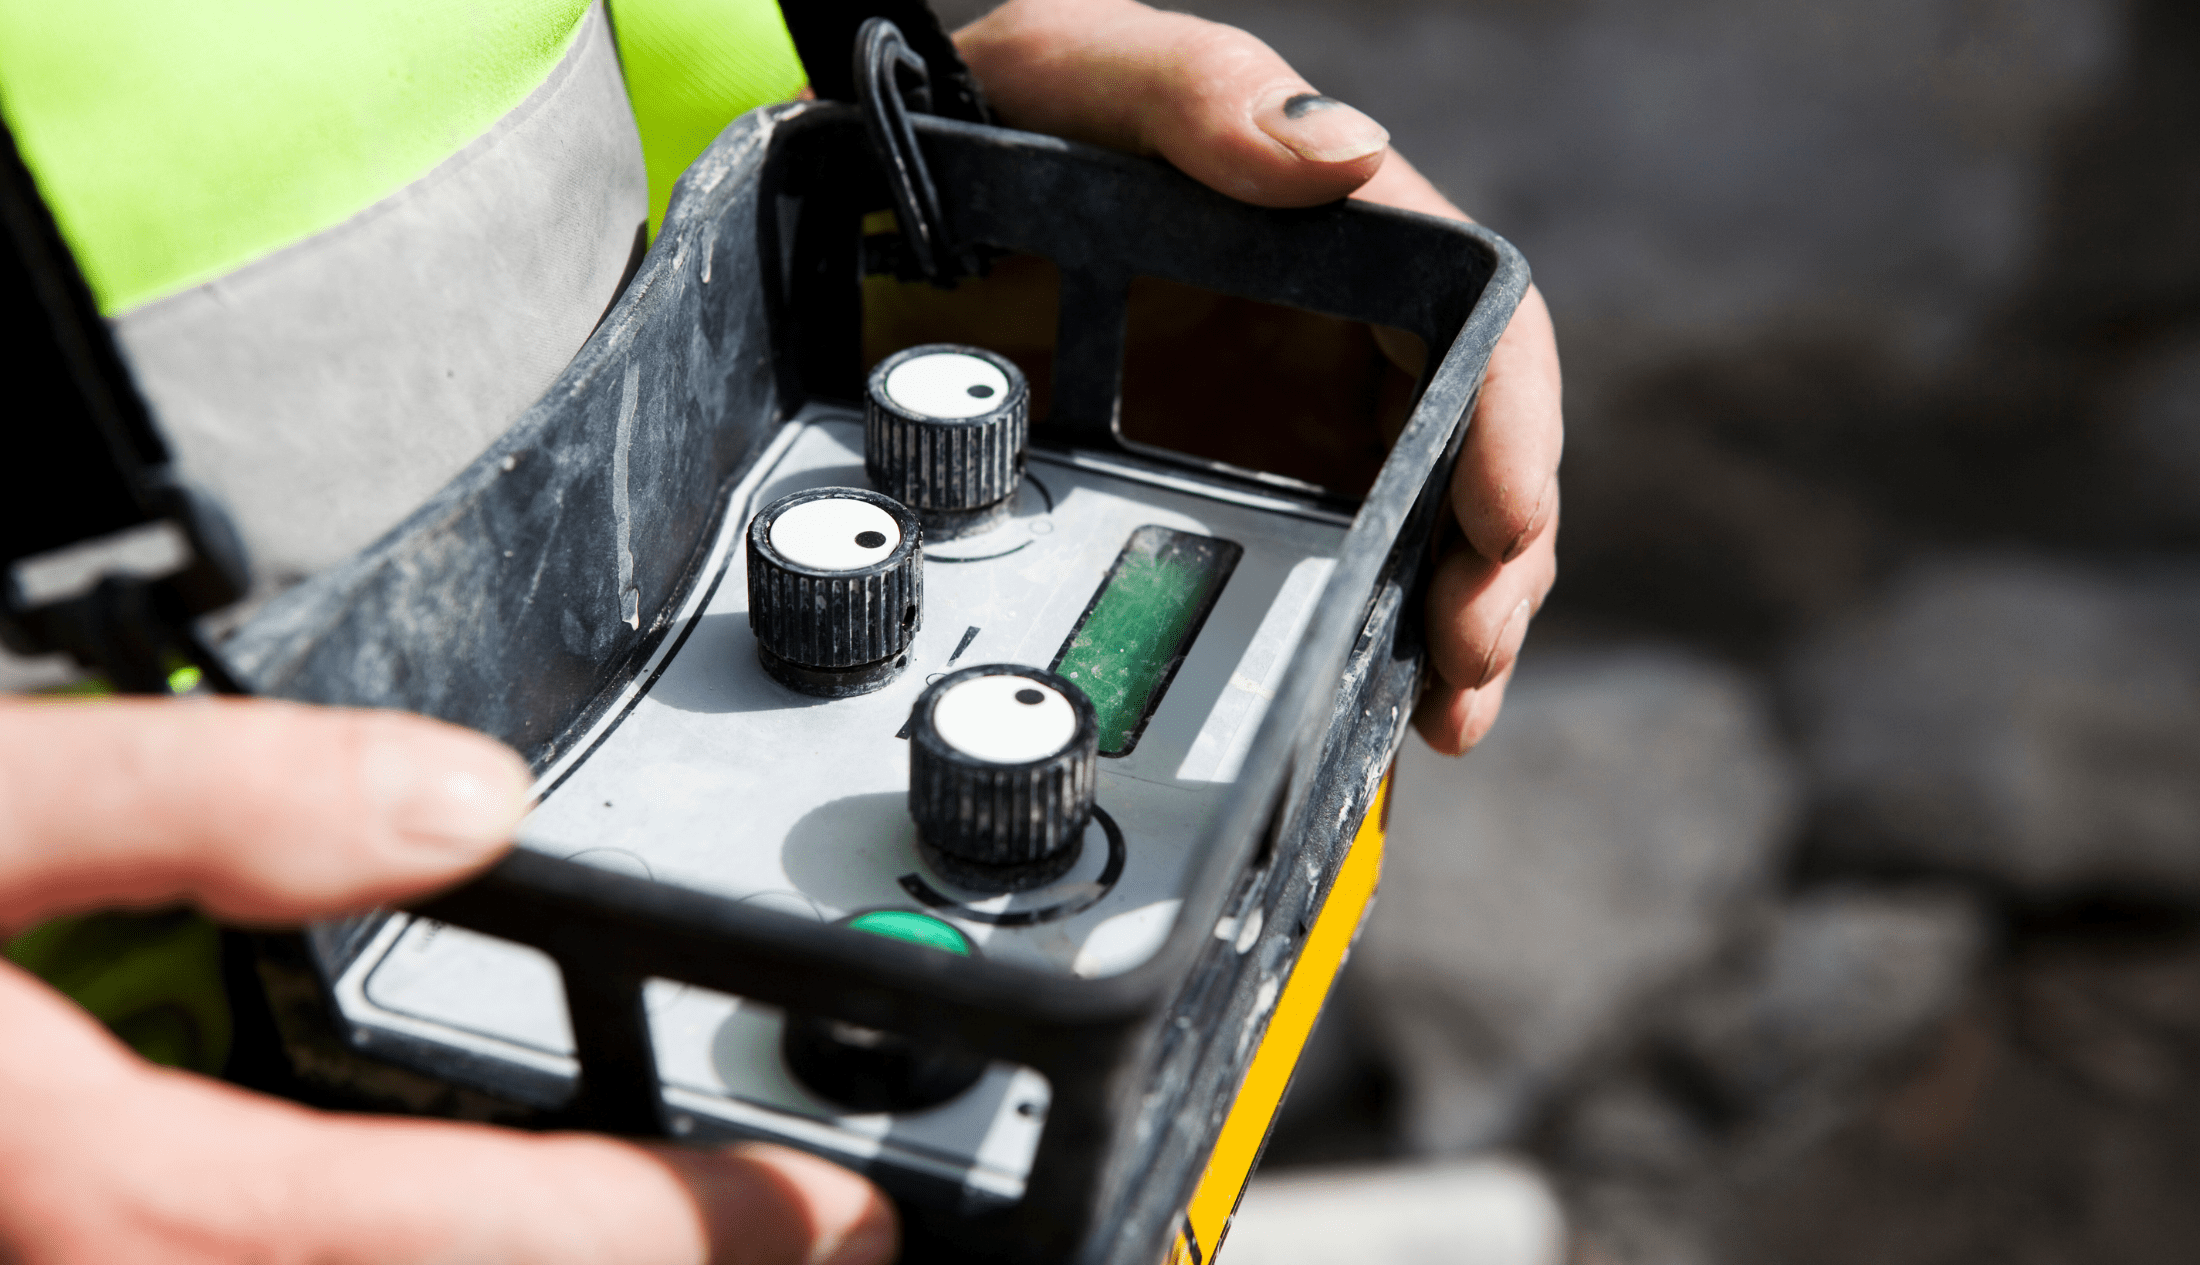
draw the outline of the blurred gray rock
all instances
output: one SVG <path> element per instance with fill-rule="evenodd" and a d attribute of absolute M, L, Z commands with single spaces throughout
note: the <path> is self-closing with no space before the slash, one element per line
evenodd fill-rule
<path fill-rule="evenodd" d="M 2200 944 L 2189 935 L 2168 943 L 2078 944 L 2052 945 L 2028 953 L 2009 983 L 2011 1028 L 2029 1055 L 2090 1094 L 2138 1112 L 2200 1098 Z"/>
<path fill-rule="evenodd" d="M 1529 652 L 1511 688 L 1504 716 L 1484 745 L 1461 761 L 1446 760 L 1411 742 L 1401 759 L 1385 873 L 1375 912 L 1354 959 L 1355 1004 L 1397 1072 L 1406 1143 L 1423 1152 L 1457 1152 L 1485 1146 L 1515 1130 L 1579 1061 L 1615 1039 L 1641 1000 L 1713 955 L 1737 909 L 1765 890 L 1794 820 L 1794 784 L 1756 684 L 1743 673 L 1668 649 Z"/>
<path fill-rule="evenodd" d="M 1683 1174 L 1725 1150 L 1793 1147 L 1840 1123 L 1881 1074 L 1907 1060 L 1961 1003 L 1985 955 L 1985 923 L 1977 900 L 1956 889 L 1877 891 L 1842 888 L 1815 892 L 1768 910 L 1717 966 L 1666 994 L 1617 1069 L 1597 1078 L 1568 1105 L 1560 1149 L 1574 1171 Z"/>
<path fill-rule="evenodd" d="M 1827 866 L 1930 871 L 1981 877 L 2033 896 L 2060 896 L 2098 888 L 2200 899 L 2200 570 L 2185 564 L 2146 571 L 2095 572 L 2070 563 L 2017 557 L 1965 557 L 1922 563 L 1905 572 L 1877 604 L 1829 629 L 1798 652 L 1785 677 L 1814 789 L 1818 859 Z"/>
<path fill-rule="evenodd" d="M 1924 360 L 1942 355 L 1991 315 L 1993 304 L 2025 284 L 2048 212 L 2038 195 L 2060 123 L 2104 96 L 2125 64 L 2125 5 L 2117 0 L 1859 0 L 1836 11 L 1728 0 L 1648 7 L 1611 0 L 1536 5 L 1399 0 L 1194 0 L 1183 7 L 1259 34 L 1319 87 L 1382 120 L 1400 149 L 1465 209 L 1524 247 L 1561 321 L 1595 333 L 1570 349 L 1569 387 L 1597 388 L 1609 370 L 1801 328 L 1846 328 Z"/>
<path fill-rule="evenodd" d="M 1767 1167 L 1788 1163 L 1842 1127 L 1915 1063 L 1968 996 L 1985 954 L 1986 925 L 1977 901 L 1956 889 L 1876 892 L 1833 888 L 1766 910 L 1716 966 L 1660 996 L 1633 1044 L 1571 1093 L 1544 1132 L 1543 1147 L 1577 1211 L 1582 1235 L 1603 1257 L 1636 1265 L 1682 1265 L 1722 1258 L 1705 1237 L 1730 1218 L 1738 1192 Z"/>
<path fill-rule="evenodd" d="M 1798 1120 L 1822 1111 L 1893 1058 L 1905 1054 L 1959 1004 L 1984 957 L 1987 930 L 1978 901 L 1961 890 L 1876 891 L 1836 889 L 1809 893 L 1781 907 L 1738 973 L 1697 986 L 1659 1026 L 1668 1049 L 1690 1059 L 1702 1073 L 1700 1087 L 1731 1117 Z"/>
<path fill-rule="evenodd" d="M 1948 1265 L 1952 1262 L 2025 1262 L 2029 1265 L 2187 1265 L 2200 1240 L 2200 999 L 2200 944 L 2188 927 L 2182 933 L 2159 927 L 2138 937 L 2103 929 L 2019 942 L 1910 1076 L 1808 1151 L 1729 1179 L 1702 1219 L 1719 1261 L 1817 1265 Z"/>
<path fill-rule="evenodd" d="M 2129 362 L 2107 389 L 2105 416 L 2108 441 L 2117 463 L 2115 482 L 2127 502 L 2125 514 L 2170 526 L 2187 539 L 2200 537 L 2200 330 L 2187 329 L 2145 348 Z"/>
<path fill-rule="evenodd" d="M 1560 1265 L 1567 1247 L 1563 1216 L 1548 1182 L 1531 1164 L 1512 1158 L 1487 1157 L 1463 1162 L 1298 1169 L 1255 1176 L 1232 1220 L 1220 1256 L 1231 1265 L 1343 1265 L 1354 1261 L 1386 1265 Z"/>

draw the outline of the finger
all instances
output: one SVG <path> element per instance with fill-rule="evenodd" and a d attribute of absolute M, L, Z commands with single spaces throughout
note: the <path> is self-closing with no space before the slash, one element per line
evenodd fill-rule
<path fill-rule="evenodd" d="M 1480 742 L 1497 720 L 1529 622 L 1556 580 L 1555 533 L 1559 499 L 1557 473 L 1563 438 L 1558 360 L 1548 310 L 1532 285 L 1494 353 L 1453 484 L 1454 509 L 1473 551 L 1458 550 L 1441 565 L 1429 598 L 1432 659 L 1437 669 L 1416 708 L 1413 724 L 1432 748 L 1444 754 L 1460 756 Z M 1379 173 L 1352 197 L 1444 217 L 1469 220 L 1403 158 L 1393 152 Z M 1378 328 L 1377 340 L 1387 356 L 1410 374 L 1420 373 L 1419 347 Z M 1515 485 L 1534 484 L 1540 473 L 1539 493 L 1523 514 Z"/>
<path fill-rule="evenodd" d="M 1531 285 L 1493 353 L 1453 483 L 1453 506 L 1468 540 L 1486 559 L 1508 562 L 1549 527 L 1557 506 L 1557 475 L 1563 448 L 1562 381 L 1553 325 L 1541 292 Z M 1402 157 L 1393 153 L 1373 180 L 1352 195 L 1356 199 L 1472 222 Z M 1378 341 L 1391 359 L 1412 374 L 1421 368 L 1397 335 L 1378 330 Z"/>
<path fill-rule="evenodd" d="M 1374 176 L 1350 195 L 1354 199 L 1470 223 L 1474 221 L 1441 193 L 1403 156 L 1392 149 Z"/>
<path fill-rule="evenodd" d="M 1557 508 L 1557 477 L 1563 446 L 1562 381 L 1552 321 L 1540 291 L 1531 285 L 1493 353 L 1454 479 L 1452 496 L 1455 513 L 1471 545 L 1488 560 L 1509 562 L 1550 527 Z M 1376 177 L 1352 196 L 1356 199 L 1472 222 L 1403 158 L 1393 153 Z M 1411 374 L 1420 372 L 1416 351 L 1392 331 L 1377 330 L 1377 340 L 1389 358 Z"/>
<path fill-rule="evenodd" d="M 784 1259 L 835 1265 L 866 1265 L 893 1260 L 898 1248 L 898 1227 L 892 1203 L 868 1182 L 828 1161 L 783 1147 L 753 1143 L 717 1153 L 665 1146 L 650 1148 L 679 1171 L 703 1213 L 711 1261 L 750 1261 L 761 1225 L 775 1228 Z"/>
<path fill-rule="evenodd" d="M 292 920 L 369 906 L 454 881 L 494 859 L 524 810 L 530 776 L 520 758 L 498 743 L 457 727 L 399 713 L 322 709 L 264 700 L 114 701 L 19 700 L 0 703 L 0 927 L 100 904 L 149 906 L 189 899 L 219 917 L 255 921 Z"/>
<path fill-rule="evenodd" d="M 1539 610 L 1557 576 L 1553 533 L 1546 533 L 1512 564 L 1496 565 L 1469 548 L 1456 546 L 1447 552 L 1434 571 L 1427 599 L 1430 664 L 1441 679 L 1457 689 L 1481 689 L 1509 669 L 1517 657 L 1535 612 Z"/>
<path fill-rule="evenodd" d="M 1244 31 L 1180 13 L 1161 12 L 1130 0 L 1012 0 L 956 34 L 957 45 L 1003 120 L 1020 127 L 1164 157 L 1191 177 L 1243 201 L 1276 206 L 1314 205 L 1340 198 L 1369 180 L 1384 163 L 1388 133 L 1360 111 L 1321 95 L 1268 46 Z"/>
<path fill-rule="evenodd" d="M 1495 348 L 1453 480 L 1451 503 L 1468 541 L 1485 559 L 1510 562 L 1548 531 L 1557 511 L 1557 477 L 1563 444 L 1560 368 L 1550 317 L 1539 293 L 1531 286 Z"/>
<path fill-rule="evenodd" d="M 1513 669 L 1509 667 L 1481 689 L 1468 690 L 1450 685 L 1438 679 L 1432 680 L 1415 710 L 1414 725 L 1432 748 L 1442 754 L 1453 756 L 1463 755 L 1481 742 L 1493 726 L 1502 707 L 1506 690 L 1513 676 Z"/>
<path fill-rule="evenodd" d="M 10 1127 L 0 1133 L 0 1241 L 23 1260 L 328 1262 L 337 1265 L 401 1262 L 682 1265 L 718 1260 L 773 1265 L 882 1265 L 895 1251 L 892 1208 L 861 1178 L 819 1160 L 772 1147 L 750 1146 L 716 1153 L 644 1147 L 578 1135 L 519 1135 L 477 1125 L 323 1115 L 138 1062 L 65 1003 L 13 968 L 0 968 L 0 1088 Z"/>

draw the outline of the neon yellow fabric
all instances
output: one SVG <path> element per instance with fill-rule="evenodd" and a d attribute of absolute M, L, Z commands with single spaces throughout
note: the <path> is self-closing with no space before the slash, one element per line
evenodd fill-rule
<path fill-rule="evenodd" d="M 485 131 L 547 77 L 577 34 L 585 0 L 0 0 L 0 106 L 103 310 L 111 315 L 205 281 L 341 222 L 421 176 Z"/>
<path fill-rule="evenodd" d="M 72 998 L 139 1053 L 153 1062 L 214 1074 L 222 1069 L 231 1039 L 230 1015 L 221 976 L 219 931 L 212 922 L 187 909 L 150 914 L 102 913 L 54 920 L 7 943 L 4 956 Z"/>
<path fill-rule="evenodd" d="M 674 182 L 732 119 L 756 106 L 792 99 L 807 81 L 776 0 L 613 0 L 614 23 L 648 171 L 651 233 L 660 227 Z"/>
<path fill-rule="evenodd" d="M 104 312 L 111 316 L 209 280 L 336 225 L 410 184 L 485 132 L 543 82 L 573 44 L 587 0 L 0 0 L 0 109 Z M 618 0 L 613 17 L 647 161 L 654 229 L 678 177 L 732 118 L 758 105 L 793 97 L 806 81 L 775 0 Z M 7 943 L 6 955 L 68 993 L 150 1059 L 218 1072 L 230 1040 L 215 927 L 195 914 L 99 914 L 50 922 Z M 66 692 L 105 693 L 95 681 Z M 197 682 L 170 677 L 179 694 Z"/>
<path fill-rule="evenodd" d="M 104 312 L 113 315 L 216 277 L 339 223 L 423 175 L 487 130 L 545 80 L 576 36 L 588 0 L 205 0 L 187 5 L 158 0 L 0 0 L 0 106 Z M 756 106 L 793 97 L 806 81 L 775 0 L 618 0 L 612 12 L 650 177 L 651 228 L 660 223 L 674 181 L 731 119 Z"/>

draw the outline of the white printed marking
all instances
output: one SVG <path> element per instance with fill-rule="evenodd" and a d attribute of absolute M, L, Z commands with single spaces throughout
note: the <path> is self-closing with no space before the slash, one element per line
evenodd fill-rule
<path fill-rule="evenodd" d="M 1060 752 L 1074 737 L 1077 715 L 1067 698 L 1053 688 L 1023 676 L 1004 674 L 973 677 L 954 686 L 941 697 L 933 712 L 933 727 L 951 747 L 976 759 L 999 764 L 1024 764 Z"/>
<path fill-rule="evenodd" d="M 887 376 L 885 389 L 892 403 L 905 411 L 922 417 L 957 419 L 977 416 L 993 411 L 1005 401 L 1009 387 L 1007 376 L 987 360 L 963 353 L 941 352 L 918 356 L 896 366 Z"/>
<path fill-rule="evenodd" d="M 892 515 L 873 503 L 848 497 L 829 497 L 802 503 L 782 513 L 769 529 L 769 541 L 779 553 L 798 566 L 827 571 L 854 571 L 874 564 L 889 556 L 901 541 L 901 532 Z"/>

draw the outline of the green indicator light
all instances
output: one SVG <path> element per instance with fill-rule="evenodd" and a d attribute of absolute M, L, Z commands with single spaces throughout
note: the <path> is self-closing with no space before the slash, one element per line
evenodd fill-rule
<path fill-rule="evenodd" d="M 1081 688 L 1095 706 L 1099 749 L 1104 756 L 1128 755 L 1244 551 L 1236 542 L 1150 525 L 1135 530 L 1051 668 Z"/>
<path fill-rule="evenodd" d="M 848 925 L 858 930 L 967 956 L 971 947 L 963 933 L 948 923 L 928 915 L 910 911 L 882 910 L 862 914 L 851 920 Z"/>
<path fill-rule="evenodd" d="M 166 680 L 171 693 L 180 695 L 189 693 L 201 684 L 203 677 L 202 670 L 196 666 L 187 665 L 171 671 Z"/>

